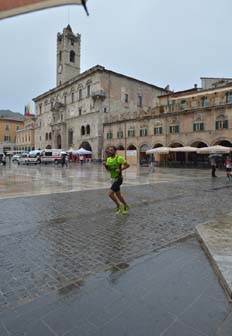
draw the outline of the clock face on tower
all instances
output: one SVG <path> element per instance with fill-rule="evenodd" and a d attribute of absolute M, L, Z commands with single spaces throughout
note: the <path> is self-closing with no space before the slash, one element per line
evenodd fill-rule
<path fill-rule="evenodd" d="M 63 68 L 61 64 L 58 66 L 58 73 L 61 74 L 62 72 L 62 68 Z"/>

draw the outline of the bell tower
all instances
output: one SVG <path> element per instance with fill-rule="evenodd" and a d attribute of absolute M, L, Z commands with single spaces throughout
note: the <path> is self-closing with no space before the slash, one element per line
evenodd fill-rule
<path fill-rule="evenodd" d="M 63 29 L 63 33 L 57 33 L 57 57 L 56 82 L 57 86 L 58 86 L 80 74 L 80 49 L 81 35 L 79 34 L 75 35 L 72 30 L 69 24 L 67 27 Z"/>

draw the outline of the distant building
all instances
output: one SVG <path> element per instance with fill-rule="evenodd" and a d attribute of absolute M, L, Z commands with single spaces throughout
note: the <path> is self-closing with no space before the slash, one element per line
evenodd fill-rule
<path fill-rule="evenodd" d="M 5 152 L 16 149 L 16 131 L 23 127 L 24 121 L 24 116 L 18 113 L 15 113 L 11 111 L 7 110 L 0 110 L 0 152 Z"/>
<path fill-rule="evenodd" d="M 179 92 L 169 92 L 168 94 L 160 96 L 158 102 L 154 104 L 153 108 L 146 111 L 138 111 L 121 116 L 114 115 L 110 118 L 106 118 L 104 124 L 104 148 L 111 144 L 119 147 L 122 151 L 126 150 L 125 155 L 134 162 L 143 162 L 148 160 L 146 150 L 156 147 L 165 146 L 175 147 L 186 146 L 190 146 L 201 147 L 218 144 L 232 147 L 232 79 L 206 78 L 202 78 L 202 89 L 196 86 L 192 89 Z M 175 161 L 183 161 L 192 159 L 194 155 L 190 154 L 176 153 L 170 156 Z"/>
<path fill-rule="evenodd" d="M 16 133 L 16 149 L 18 150 L 22 150 L 29 151 L 35 149 L 35 123 L 36 119 L 35 115 L 28 115 L 24 117 L 26 118 L 25 119 L 23 127 L 17 130 Z"/>
<path fill-rule="evenodd" d="M 99 65 L 95 66 L 80 74 L 80 44 L 81 38 L 79 34 L 75 35 L 69 25 L 64 29 L 62 34 L 58 33 L 57 38 L 57 86 L 53 89 L 40 95 L 34 99 L 37 119 L 35 133 L 35 148 L 61 148 L 66 150 L 71 148 L 76 149 L 83 147 L 93 152 L 93 158 L 98 159 L 102 158 L 104 145 L 103 142 L 103 123 L 105 119 L 109 120 L 114 116 L 122 118 L 132 112 L 139 111 L 147 111 L 158 103 L 158 97 L 168 91 L 161 88 L 107 69 Z"/>

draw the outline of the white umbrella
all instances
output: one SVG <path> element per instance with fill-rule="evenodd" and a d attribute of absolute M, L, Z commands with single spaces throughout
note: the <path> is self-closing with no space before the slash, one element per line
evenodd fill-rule
<path fill-rule="evenodd" d="M 232 149 L 231 147 L 227 147 L 219 145 L 214 145 L 216 146 L 212 146 L 200 148 L 197 151 L 198 154 L 205 154 L 218 153 L 222 154 L 225 153 L 229 153 Z"/>
<path fill-rule="evenodd" d="M 47 1 L 41 0 L 12 0 L 10 1 L 0 0 L 0 19 L 30 12 L 47 8 L 71 4 L 76 4 L 80 5 L 82 4 L 85 8 L 86 12 L 87 11 L 85 2 L 88 1 L 78 0 L 45 0 Z"/>
<path fill-rule="evenodd" d="M 156 147 L 158 148 L 154 148 L 146 151 L 146 154 L 168 154 L 170 150 L 170 148 L 168 147 Z"/>
<path fill-rule="evenodd" d="M 189 146 L 186 146 L 182 147 L 170 148 L 170 152 L 197 152 L 198 148 Z"/>
<path fill-rule="evenodd" d="M 81 148 L 77 150 L 73 153 L 80 155 L 82 154 L 83 155 L 88 154 L 92 154 L 92 152 L 87 150 L 83 148 Z"/>

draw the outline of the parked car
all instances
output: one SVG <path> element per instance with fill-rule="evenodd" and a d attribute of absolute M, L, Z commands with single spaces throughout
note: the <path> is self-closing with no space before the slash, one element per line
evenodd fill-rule
<path fill-rule="evenodd" d="M 18 162 L 21 156 L 21 154 L 16 154 L 12 156 L 12 162 Z"/>
<path fill-rule="evenodd" d="M 18 165 L 23 164 L 29 165 L 30 164 L 40 164 L 41 162 L 40 157 L 34 155 L 34 156 L 27 153 L 25 153 L 21 155 L 18 161 Z"/>
<path fill-rule="evenodd" d="M 6 165 L 6 155 L 4 153 L 0 153 L 0 164 L 5 165 Z"/>

